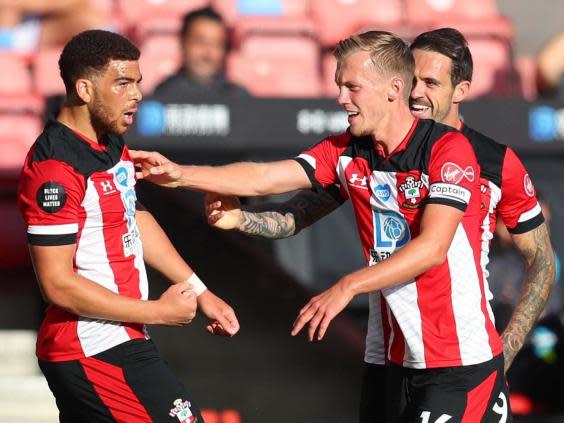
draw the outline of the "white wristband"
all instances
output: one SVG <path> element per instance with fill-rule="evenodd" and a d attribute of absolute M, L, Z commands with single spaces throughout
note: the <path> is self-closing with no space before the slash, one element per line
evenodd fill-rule
<path fill-rule="evenodd" d="M 206 286 L 194 272 L 187 280 L 192 286 L 192 290 L 196 293 L 197 296 L 201 295 L 207 288 Z"/>

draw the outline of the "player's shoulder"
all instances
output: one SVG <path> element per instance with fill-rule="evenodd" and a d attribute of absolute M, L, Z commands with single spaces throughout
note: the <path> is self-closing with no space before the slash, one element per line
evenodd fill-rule
<path fill-rule="evenodd" d="M 418 121 L 416 126 L 413 131 L 412 137 L 415 142 L 410 143 L 425 150 L 430 154 L 432 151 L 436 151 L 436 146 L 441 145 L 455 145 L 455 143 L 465 144 L 469 144 L 469 142 L 463 134 L 455 128 L 429 119 L 422 119 Z"/>
<path fill-rule="evenodd" d="M 471 143 L 474 148 L 478 151 L 478 150 L 493 154 L 504 156 L 508 148 L 507 146 L 503 144 L 496 141 L 490 137 L 466 125 L 464 125 L 461 131 Z"/>

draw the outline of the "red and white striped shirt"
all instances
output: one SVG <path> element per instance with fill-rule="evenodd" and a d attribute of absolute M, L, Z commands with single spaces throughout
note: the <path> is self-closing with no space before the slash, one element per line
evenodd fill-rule
<path fill-rule="evenodd" d="M 415 120 L 410 132 L 399 146 L 386 158 L 377 151 L 370 137 L 354 137 L 349 133 L 327 138 L 297 158 L 309 175 L 314 187 L 338 184 L 344 197 L 351 199 L 366 259 L 370 265 L 377 265 L 418 235 L 424 206 L 432 203 L 455 207 L 466 212 L 456 231 L 445 262 L 410 280 L 381 291 L 382 333 L 387 361 L 410 368 L 427 368 L 469 365 L 484 362 L 501 353 L 501 342 L 487 308 L 486 290 L 480 265 L 480 198 L 479 169 L 473 149 L 465 137 L 453 129 L 429 120 Z"/>
<path fill-rule="evenodd" d="M 122 137 L 114 135 L 106 135 L 103 144 L 99 145 L 56 121 L 50 121 L 29 152 L 21 174 L 18 190 L 19 207 L 27 224 L 29 244 L 50 246 L 76 244 L 72 269 L 78 274 L 118 294 L 144 300 L 148 299 L 148 286 L 142 247 L 135 218 L 136 204 L 134 167 Z M 72 360 L 97 354 L 131 339 L 148 338 L 144 325 L 103 320 L 74 315 L 54 305 L 49 305 L 38 335 L 37 354 L 40 359 L 48 361 Z"/>

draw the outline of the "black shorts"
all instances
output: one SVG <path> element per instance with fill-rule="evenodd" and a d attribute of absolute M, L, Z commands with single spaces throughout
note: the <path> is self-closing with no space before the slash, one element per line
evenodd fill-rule
<path fill-rule="evenodd" d="M 386 409 L 390 398 L 387 394 L 387 366 L 383 365 L 370 364 L 365 362 L 363 371 L 361 393 L 359 412 L 359 423 L 374 423 L 386 421 Z"/>
<path fill-rule="evenodd" d="M 39 365 L 55 397 L 60 414 L 60 423 L 90 422 L 176 422 L 203 422 L 199 410 L 192 401 L 183 385 L 173 374 L 161 357 L 152 341 L 142 340 L 131 340 L 94 356 L 72 361 L 52 362 L 39 361 Z"/>
<path fill-rule="evenodd" d="M 387 422 L 416 423 L 512 423 L 509 400 L 509 392 L 504 373 L 503 354 L 490 360 L 476 365 L 430 369 L 411 369 L 390 365 L 388 369 L 388 395 L 394 398 L 395 409 L 389 411 Z"/>

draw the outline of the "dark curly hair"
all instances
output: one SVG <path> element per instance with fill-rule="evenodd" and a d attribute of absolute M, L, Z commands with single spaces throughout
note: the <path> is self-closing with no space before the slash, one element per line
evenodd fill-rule
<path fill-rule="evenodd" d="M 467 41 L 460 31 L 453 28 L 441 28 L 423 33 L 416 37 L 416 38 L 410 46 L 411 51 L 417 49 L 439 53 L 452 59 L 451 79 L 452 85 L 455 86 L 462 81 L 472 81 L 473 63 L 471 52 L 470 52 Z"/>
<path fill-rule="evenodd" d="M 102 30 L 88 30 L 80 33 L 73 37 L 65 46 L 59 58 L 59 65 L 60 73 L 66 88 L 67 94 L 73 93 L 75 83 L 79 78 L 88 77 L 102 73 L 106 68 L 111 60 L 122 60 L 135 61 L 139 59 L 140 55 L 139 49 L 132 44 L 128 39 L 116 33 Z"/>

